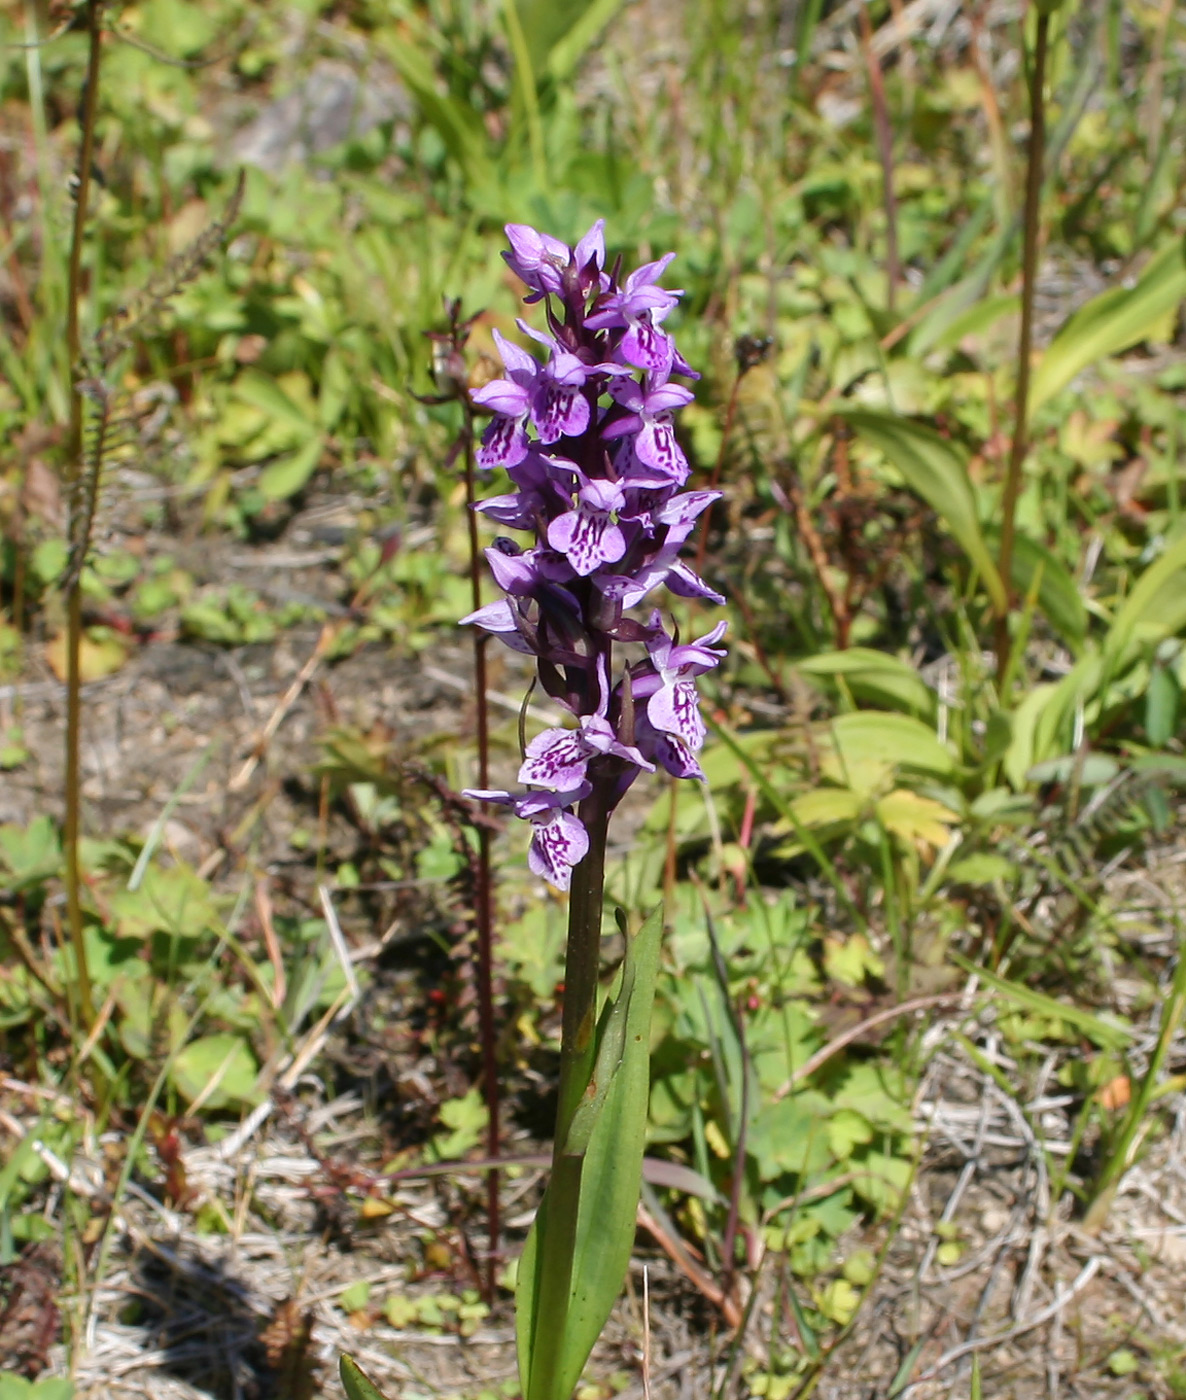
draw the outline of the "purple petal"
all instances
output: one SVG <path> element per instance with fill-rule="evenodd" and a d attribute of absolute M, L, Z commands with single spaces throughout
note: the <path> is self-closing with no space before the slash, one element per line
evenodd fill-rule
<path fill-rule="evenodd" d="M 521 382 L 525 379 L 528 384 L 539 372 L 541 366 L 528 351 L 502 335 L 498 330 L 494 328 L 493 337 L 505 367 L 510 375 Z"/>
<path fill-rule="evenodd" d="M 552 521 L 548 531 L 548 543 L 556 550 L 564 554 L 577 574 L 583 577 L 588 575 L 604 564 L 615 562 L 625 554 L 626 542 L 622 531 L 605 513 L 579 507 Z"/>
<path fill-rule="evenodd" d="M 604 267 L 606 258 L 604 236 L 605 219 L 601 218 L 595 221 L 588 231 L 578 242 L 573 250 L 573 259 L 578 270 L 583 270 L 592 259 L 599 270 Z"/>
<path fill-rule="evenodd" d="M 514 804 L 516 800 L 515 795 L 509 792 L 498 790 L 463 789 L 461 796 L 474 800 L 509 806 Z"/>
<path fill-rule="evenodd" d="M 558 343 L 553 336 L 534 328 L 521 318 L 516 318 L 516 324 L 520 331 L 544 346 L 548 348 L 550 354 L 556 354 L 559 349 Z"/>
<path fill-rule="evenodd" d="M 486 429 L 476 455 L 476 462 L 479 467 L 488 470 L 499 466 L 514 467 L 527 456 L 529 443 L 522 419 L 499 414 L 494 417 Z"/>
<path fill-rule="evenodd" d="M 641 266 L 628 275 L 625 285 L 627 292 L 633 293 L 645 286 L 654 284 L 674 259 L 677 254 L 670 252 L 659 259 Z M 679 295 L 671 291 L 670 295 Z"/>
<path fill-rule="evenodd" d="M 635 441 L 635 453 L 641 462 L 670 480 L 682 485 L 687 478 L 690 470 L 685 456 L 676 439 L 673 426 L 669 418 L 663 417 L 644 424 Z"/>
<path fill-rule="evenodd" d="M 582 387 L 589 376 L 589 368 L 575 355 L 566 351 L 556 351 L 545 370 L 546 375 L 555 382 L 569 388 Z"/>
<path fill-rule="evenodd" d="M 617 510 L 624 504 L 625 494 L 621 484 L 607 479 L 583 477 L 580 493 L 581 500 L 594 509 L 607 512 Z"/>
<path fill-rule="evenodd" d="M 693 393 L 684 386 L 668 382 L 664 382 L 649 389 L 645 396 L 645 413 L 656 414 L 686 406 L 694 397 Z"/>
<path fill-rule="evenodd" d="M 485 553 L 496 581 L 505 592 L 512 594 L 528 593 L 538 580 L 538 571 L 533 552 L 522 554 L 507 554 L 491 546 Z"/>
<path fill-rule="evenodd" d="M 724 596 L 712 588 L 699 577 L 690 566 L 678 559 L 671 564 L 666 580 L 668 589 L 679 596 L 693 598 L 704 598 L 723 606 L 726 601 Z"/>
<path fill-rule="evenodd" d="M 653 511 L 655 521 L 673 528 L 679 528 L 686 525 L 690 526 L 709 505 L 723 496 L 723 492 L 706 490 L 683 493 L 674 496 Z"/>
<path fill-rule="evenodd" d="M 693 751 L 698 751 L 702 746 L 707 732 L 699 708 L 699 696 L 695 680 L 682 678 L 662 687 L 647 703 L 647 715 L 650 722 L 657 729 L 679 738 Z"/>
<path fill-rule="evenodd" d="M 527 225 L 507 224 L 505 230 L 512 252 L 504 252 L 503 256 L 509 266 L 527 286 L 538 292 L 559 294 L 562 286 L 562 269 L 567 265 L 570 255 L 568 246 L 552 236 L 541 233 Z"/>
<path fill-rule="evenodd" d="M 584 858 L 589 848 L 589 836 L 577 815 L 561 810 L 534 822 L 534 832 L 528 856 L 528 864 L 533 873 L 545 879 L 562 891 L 569 890 L 572 868 Z"/>
<path fill-rule="evenodd" d="M 496 636 L 510 648 L 522 654 L 533 655 L 534 651 L 519 631 L 511 604 L 504 599 L 479 609 L 462 618 L 458 625 L 473 624 Z"/>
<path fill-rule="evenodd" d="M 561 436 L 577 437 L 584 433 L 589 423 L 590 411 L 588 402 L 579 388 L 564 388 L 545 378 L 537 392 L 532 412 L 532 419 L 542 444 L 548 445 L 557 441 Z"/>
<path fill-rule="evenodd" d="M 656 763 L 673 776 L 680 778 L 704 779 L 704 775 L 694 753 L 677 737 L 658 731 L 650 724 L 644 711 L 636 715 L 636 737 L 642 750 L 653 757 Z"/>
<path fill-rule="evenodd" d="M 521 783 L 570 792 L 578 787 L 585 778 L 591 751 L 580 730 L 552 728 L 540 732 L 527 746 L 525 759 L 520 768 L 517 779 Z"/>
<path fill-rule="evenodd" d="M 530 529 L 534 521 L 534 514 L 527 493 L 517 492 L 487 498 L 476 504 L 474 508 L 500 524 L 517 529 Z"/>
<path fill-rule="evenodd" d="M 696 668 L 698 673 L 715 668 L 726 655 L 725 648 L 717 648 L 712 645 L 722 638 L 727 628 L 727 622 L 722 620 L 708 634 L 690 643 L 671 648 L 663 665 L 668 668 L 686 673 L 689 668 Z"/>
<path fill-rule="evenodd" d="M 507 379 L 495 379 L 471 393 L 471 399 L 477 405 L 488 408 L 495 413 L 519 419 L 527 413 L 531 398 L 529 390 L 522 385 Z"/>
<path fill-rule="evenodd" d="M 601 432 L 602 439 L 611 440 L 640 431 L 643 426 L 643 420 L 639 414 L 631 413 L 603 425 Z"/>
<path fill-rule="evenodd" d="M 624 359 L 630 364 L 654 373 L 665 374 L 670 370 L 674 357 L 674 342 L 670 336 L 648 320 L 639 319 L 631 323 L 620 344 L 620 351 Z"/>
<path fill-rule="evenodd" d="M 635 379 L 623 377 L 617 380 L 609 386 L 609 392 L 612 398 L 619 404 L 637 413 L 644 406 L 644 396 L 642 388 Z"/>

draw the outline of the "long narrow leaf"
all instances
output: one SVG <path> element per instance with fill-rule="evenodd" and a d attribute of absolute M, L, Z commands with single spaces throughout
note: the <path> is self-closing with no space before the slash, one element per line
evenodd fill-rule
<path fill-rule="evenodd" d="M 535 8 L 569 13 L 571 21 L 565 32 L 553 42 L 547 56 L 545 69 L 555 82 L 563 82 L 569 77 L 587 50 L 594 44 L 601 32 L 623 6 L 624 0 L 590 0 L 585 5 L 556 6 L 553 0 L 537 1 Z"/>
<path fill-rule="evenodd" d="M 1182 536 L 1167 547 L 1157 560 L 1145 570 L 1116 614 L 1104 643 L 1104 654 L 1109 670 L 1126 662 L 1133 643 L 1155 644 L 1182 631 L 1186 626 L 1186 536 Z"/>
<path fill-rule="evenodd" d="M 1161 320 L 1186 297 L 1186 242 L 1180 237 L 1150 260 L 1137 284 L 1131 288 L 1112 288 L 1097 296 L 1072 315 L 1047 348 L 1033 376 L 1029 398 L 1030 417 L 1091 363 L 1129 348 L 1144 340 Z"/>
<path fill-rule="evenodd" d="M 620 1292 L 632 1249 L 641 1183 L 649 1096 L 650 1025 L 663 922 L 659 907 L 628 942 L 619 996 L 627 999 L 620 1058 L 591 1129 L 581 1171 L 576 1243 L 568 1297 L 540 1296 L 539 1263 L 547 1246 L 549 1195 L 546 1191 L 520 1261 L 516 1297 L 516 1328 L 523 1393 L 530 1400 L 567 1400 L 577 1385 L 587 1359 Z M 533 1356 L 540 1336 L 555 1338 L 557 1328 L 561 1339 L 557 1369 L 548 1396 L 542 1394 L 548 1377 L 533 1375 Z M 615 1024 L 612 1014 L 603 1022 L 607 1030 Z"/>
<path fill-rule="evenodd" d="M 370 1381 L 350 1356 L 342 1355 L 339 1364 L 339 1372 L 348 1400 L 386 1400 L 382 1393 Z"/>
<path fill-rule="evenodd" d="M 1115 1022 L 1107 1021 L 1075 1005 L 1061 1001 L 1000 976 L 976 965 L 957 953 L 951 953 L 953 960 L 968 973 L 976 976 L 978 980 L 1023 1009 L 1045 1017 L 1060 1019 L 1077 1030 L 1102 1049 L 1120 1049 L 1131 1041 L 1132 1033 L 1129 1028 Z"/>
<path fill-rule="evenodd" d="M 1006 589 L 981 531 L 974 492 L 962 449 L 932 429 L 893 414 L 847 408 L 843 410 L 844 417 L 863 439 L 880 450 L 905 478 L 907 485 L 926 501 L 944 521 L 983 580 L 996 611 L 1004 612 L 1007 607 Z"/>

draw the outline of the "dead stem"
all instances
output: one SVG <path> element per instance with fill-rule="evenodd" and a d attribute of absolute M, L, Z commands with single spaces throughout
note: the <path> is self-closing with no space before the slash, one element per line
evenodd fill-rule
<path fill-rule="evenodd" d="M 81 117 L 81 139 L 76 178 L 75 203 L 68 276 L 66 344 L 71 380 L 71 411 L 65 463 L 67 492 L 73 523 L 81 503 L 82 475 L 83 376 L 79 312 L 82 293 L 82 251 L 85 238 L 89 192 L 95 144 L 95 128 L 102 42 L 102 0 L 87 0 L 86 13 L 89 47 Z M 82 593 L 81 568 L 74 570 L 67 589 L 67 703 L 65 749 L 65 810 L 64 837 L 68 927 L 74 953 L 78 1008 L 83 1024 L 89 1029 L 94 1019 L 93 999 L 83 933 L 79 855 L 81 789 L 80 768 Z M 86 540 L 74 542 L 85 557 Z"/>

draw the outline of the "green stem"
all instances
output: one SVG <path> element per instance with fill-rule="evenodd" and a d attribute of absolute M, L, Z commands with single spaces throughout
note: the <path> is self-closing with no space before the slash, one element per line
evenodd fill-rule
<path fill-rule="evenodd" d="M 1050 16 L 1040 11 L 1037 17 L 1036 43 L 1029 88 L 1031 118 L 1027 152 L 1021 309 L 1013 435 L 1003 495 L 999 569 L 1005 588 L 1007 605 L 997 618 L 996 639 L 997 677 L 1005 677 L 1010 649 L 1009 622 L 1013 592 L 1012 579 L 1016 508 L 1021 486 L 1022 470 L 1028 444 L 1028 407 L 1032 349 L 1034 296 L 1037 268 L 1045 140 L 1044 95 Z M 1000 695 L 1001 704 L 1007 704 L 1007 696 Z"/>
<path fill-rule="evenodd" d="M 570 897 L 561 1040 L 559 1097 L 551 1177 L 548 1186 L 547 1228 L 539 1237 L 537 1260 L 538 1298 L 548 1300 L 548 1325 L 535 1337 L 527 1400 L 568 1400 L 557 1392 L 556 1378 L 563 1352 L 566 1327 L 554 1324 L 559 1317 L 565 1318 L 571 1293 L 584 1154 L 570 1155 L 564 1149 L 575 1114 L 589 1087 L 595 1060 L 605 849 L 609 815 L 604 794 L 597 787 L 578 809 L 591 841 L 587 856 L 574 870 Z"/>
<path fill-rule="evenodd" d="M 82 423 L 80 306 L 82 293 L 82 260 L 93 159 L 102 38 L 102 0 L 88 0 L 86 13 L 89 43 L 72 236 L 68 268 L 66 343 L 71 379 L 71 413 L 66 455 L 66 482 L 73 526 L 82 503 Z M 79 853 L 81 790 L 80 763 L 81 693 L 80 653 L 82 628 L 81 567 L 72 569 L 67 592 L 67 703 L 65 749 L 65 811 L 64 836 L 68 926 L 75 957 L 79 1009 L 82 1021 L 89 1029 L 95 1016 L 83 931 Z"/>

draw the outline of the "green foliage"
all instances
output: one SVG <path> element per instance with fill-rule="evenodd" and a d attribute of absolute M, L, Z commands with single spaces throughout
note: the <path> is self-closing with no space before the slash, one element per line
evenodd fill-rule
<path fill-rule="evenodd" d="M 349 1400 L 384 1400 L 384 1396 L 367 1378 L 365 1374 L 349 1356 L 343 1355 L 339 1363 L 339 1375 Z"/>
<path fill-rule="evenodd" d="M 579 1181 L 576 1236 L 567 1285 L 561 1294 L 548 1291 L 549 1250 L 556 1250 L 556 1227 L 548 1231 L 560 1208 L 552 1186 L 544 1195 L 520 1260 L 516 1292 L 516 1332 L 523 1393 L 531 1400 L 572 1393 L 622 1287 L 633 1244 L 646 1131 L 651 1016 L 663 924 L 662 909 L 657 909 L 636 933 L 629 935 L 619 986 L 600 1023 L 592 1096 L 579 1107 L 561 1154 L 583 1160 Z"/>
<path fill-rule="evenodd" d="M 1180 132 L 1146 130 L 1146 108 L 1084 64 L 1055 69 L 1042 210 L 1053 317 L 1043 308 L 1011 572 L 1001 575 L 999 507 L 1016 379 L 1019 174 L 985 133 L 980 75 L 924 46 L 888 66 L 901 277 L 890 302 L 881 168 L 862 88 L 850 120 L 826 105 L 845 84 L 812 54 L 836 7 L 693 4 L 679 85 L 654 84 L 621 0 L 336 7 L 291 37 L 280 8 L 157 0 L 120 11 L 117 23 L 190 66 L 172 66 L 113 36 L 105 46 L 100 195 L 88 245 L 89 325 L 131 335 L 116 376 L 129 413 L 111 453 L 114 510 L 81 577 L 94 673 L 135 662 L 159 633 L 204 646 L 262 646 L 331 618 L 323 667 L 343 708 L 332 666 L 364 648 L 380 649 L 402 687 L 409 656 L 450 669 L 456 619 L 470 607 L 455 405 L 435 403 L 428 342 L 447 294 L 477 313 L 467 369 L 475 384 L 497 371 L 492 328 L 511 334 L 518 296 L 493 252 L 500 224 L 525 219 L 570 238 L 604 215 L 612 248 L 675 249 L 684 302 L 671 321 L 704 377 L 683 438 L 700 486 L 719 463 L 729 505 L 717 507 L 705 571 L 735 606 L 733 669 L 709 702 L 708 792 L 636 788 L 652 804 L 609 879 L 632 911 L 650 906 L 669 859 L 677 877 L 656 991 L 648 1142 L 709 1184 L 692 1203 L 670 1188 L 653 1202 L 720 1267 L 733 1188 L 741 1227 L 787 1255 L 800 1352 L 743 1375 L 753 1394 L 781 1400 L 852 1318 L 870 1269 L 837 1242 L 860 1221 L 893 1215 L 912 1171 L 915 1040 L 903 1022 L 799 1072 L 839 1034 L 891 1003 L 979 979 L 1021 1076 L 1040 1046 L 1076 1066 L 1067 1088 L 1088 1097 L 1121 1073 L 1137 1084 L 1133 1110 L 1100 1129 L 1100 1152 L 1121 1164 L 1155 1111 L 1128 1062 L 1138 1010 L 1114 1014 L 1114 983 L 1159 998 L 1170 972 L 1130 937 L 1098 872 L 1174 832 L 1181 799 L 1186 586 L 1181 464 L 1186 422 L 1181 346 Z M 336 871 L 370 928 L 404 919 L 416 938 L 451 939 L 467 868 L 463 841 L 404 779 L 396 738 L 327 720 L 311 773 L 278 773 L 287 802 L 325 792 L 328 850 L 316 801 L 306 803 L 282 866 L 271 957 L 251 921 L 261 816 L 227 793 L 227 864 L 211 876 L 116 832 L 84 847 L 85 950 L 107 1024 L 79 1073 L 116 1114 L 136 1110 L 159 1074 L 165 1107 L 211 1127 L 254 1106 L 269 1072 L 338 997 L 346 981 L 324 921 L 309 917 L 302 881 Z M 37 212 L 13 215 L 0 347 L 1 680 L 41 683 L 40 642 L 58 636 L 71 554 L 54 500 L 37 504 L 37 467 L 69 411 L 61 312 L 80 47 L 71 33 L 39 49 L 0 52 L 5 110 L 27 109 L 40 167 L 18 166 Z M 248 179 L 229 250 L 152 317 L 134 314 L 163 268 L 225 206 L 233 187 L 214 99 L 231 90 L 264 110 L 357 40 L 374 63 L 360 83 L 399 85 L 395 115 Z M 55 1079 L 69 1040 L 72 957 L 56 936 L 63 856 L 59 827 L 45 814 L 0 826 L 0 1028 L 7 1052 Z M 548 1066 L 563 970 L 563 909 L 521 877 L 517 851 L 501 873 L 497 955 L 510 999 L 502 1048 L 509 1078 Z M 452 1076 L 409 1153 L 449 1160 L 480 1146 L 485 1122 L 479 1094 Z M 342 501 L 350 507 L 315 542 L 319 602 L 286 600 L 287 566 L 271 569 L 266 544 Z M 0 1170 L 0 1210 L 18 1240 L 48 1169 L 22 1144 Z M 41 764 L 32 726 L 16 708 L 0 733 L 0 766 L 20 787 Z M 433 1056 L 470 1066 L 472 1036 L 455 1006 L 431 1006 Z M 473 780 L 466 718 L 425 750 L 453 789 Z M 380 1304 L 392 1325 L 462 1328 L 459 1308 L 391 1296 Z M 579 1305 L 588 1342 L 620 1276 L 626 1227 Z M 1125 66 L 1143 83 L 1152 48 L 1143 18 L 1126 17 Z M 36 1134 L 66 1161 L 81 1143 L 80 1125 L 46 1116 Z M 770 353 L 737 383 L 731 349 L 741 335 L 772 337 Z M 65 1400 L 64 1383 L 1 1378 L 0 1392 Z M 1013 646 L 1007 673 L 992 667 L 996 617 L 1007 613 Z M 262 547 L 249 586 L 227 577 L 223 559 Z M 495 725 L 496 761 L 514 770 L 514 715 Z M 1006 133 L 1023 113 L 1016 83 L 996 93 Z M 633 1156 L 607 1209 L 626 1220 Z M 589 1151 L 603 1148 L 613 1102 L 600 1101 Z M 379 1393 L 344 1361 L 350 1400 Z M 681 630 L 696 636 L 693 608 L 675 603 Z M 429 1014 L 417 982 L 408 1019 Z M 46 100 L 28 108 L 34 71 Z"/>

